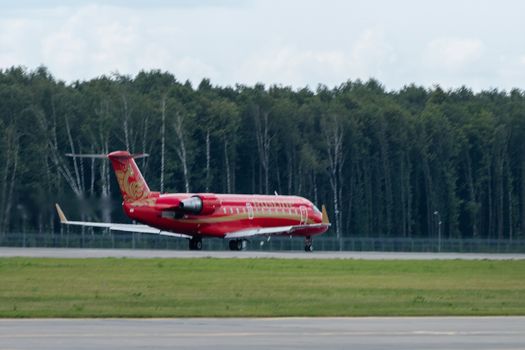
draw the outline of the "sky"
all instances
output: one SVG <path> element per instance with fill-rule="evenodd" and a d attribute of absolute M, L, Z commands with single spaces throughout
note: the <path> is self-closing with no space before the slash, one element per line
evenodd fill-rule
<path fill-rule="evenodd" d="M 474 90 L 525 88 L 525 1 L 442 0 L 438 1 L 392 0 L 345 1 L 322 0 L 228 0 L 74 1 L 0 0 L 0 69 L 21 65 L 33 69 L 44 64 L 57 79 L 69 82 L 115 73 L 134 75 L 141 70 L 160 69 L 173 73 L 179 81 L 189 80 L 195 84 L 208 77 L 214 85 L 258 84 L 316 88 L 319 84 L 334 87 L 348 80 L 375 78 L 391 91 L 412 83 L 427 87 L 438 85 L 447 89 L 466 86 Z"/>

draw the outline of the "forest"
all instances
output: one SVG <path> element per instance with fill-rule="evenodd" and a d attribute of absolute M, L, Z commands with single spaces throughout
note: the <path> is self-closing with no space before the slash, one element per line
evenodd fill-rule
<path fill-rule="evenodd" d="M 151 189 L 163 192 L 191 192 L 289 194 L 304 196 L 317 205 L 326 204 L 332 224 L 329 234 L 334 237 L 400 237 L 435 238 L 440 230 L 444 238 L 525 239 L 525 91 L 518 89 L 504 91 L 496 89 L 474 92 L 467 87 L 450 90 L 408 85 L 397 91 L 389 91 L 377 80 L 351 80 L 332 88 L 324 86 L 298 88 L 257 85 L 216 86 L 207 78 L 196 86 L 179 80 L 171 73 L 158 70 L 142 71 L 133 77 L 116 73 L 87 80 L 67 83 L 56 78 L 43 66 L 31 71 L 21 66 L 0 70 L 0 235 L 20 231 L 43 233 L 59 232 L 61 228 L 54 209 L 54 202 L 60 202 L 70 217 L 84 220 L 125 221 L 120 205 L 121 200 L 113 173 L 107 161 L 65 157 L 66 153 L 106 153 L 119 149 L 151 155 L 137 161 Z"/>

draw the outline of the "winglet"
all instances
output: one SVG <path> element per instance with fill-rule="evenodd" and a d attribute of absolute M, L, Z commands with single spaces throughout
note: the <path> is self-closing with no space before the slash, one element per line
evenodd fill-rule
<path fill-rule="evenodd" d="M 326 209 L 325 205 L 322 205 L 322 223 L 324 224 L 328 224 L 330 223 L 329 220 Z"/>
<path fill-rule="evenodd" d="M 55 204 L 58 215 L 61 223 L 67 223 L 68 221 L 64 213 L 61 209 L 59 205 L 57 203 Z"/>

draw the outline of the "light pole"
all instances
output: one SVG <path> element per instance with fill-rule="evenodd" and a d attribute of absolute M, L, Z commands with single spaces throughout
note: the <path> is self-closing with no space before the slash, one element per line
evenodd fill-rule
<path fill-rule="evenodd" d="M 441 220 L 439 211 L 434 211 L 433 215 L 437 216 L 438 224 L 438 252 L 441 252 L 441 226 L 442 222 Z"/>

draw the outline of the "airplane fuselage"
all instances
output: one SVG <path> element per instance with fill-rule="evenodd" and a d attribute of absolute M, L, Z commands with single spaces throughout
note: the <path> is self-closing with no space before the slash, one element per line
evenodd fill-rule
<path fill-rule="evenodd" d="M 304 198 L 296 196 L 262 195 L 218 194 L 164 194 L 152 193 L 148 201 L 124 202 L 123 207 L 125 212 L 131 219 L 162 230 L 187 234 L 193 236 L 202 236 L 222 238 L 228 233 L 253 228 L 322 224 L 322 214 L 311 202 Z M 205 213 L 194 214 L 181 212 L 178 208 L 181 202 L 189 198 L 201 196 L 206 200 L 211 199 L 215 205 Z M 326 226 L 312 226 L 294 231 L 294 236 L 311 236 L 323 233 L 327 230 Z"/>

